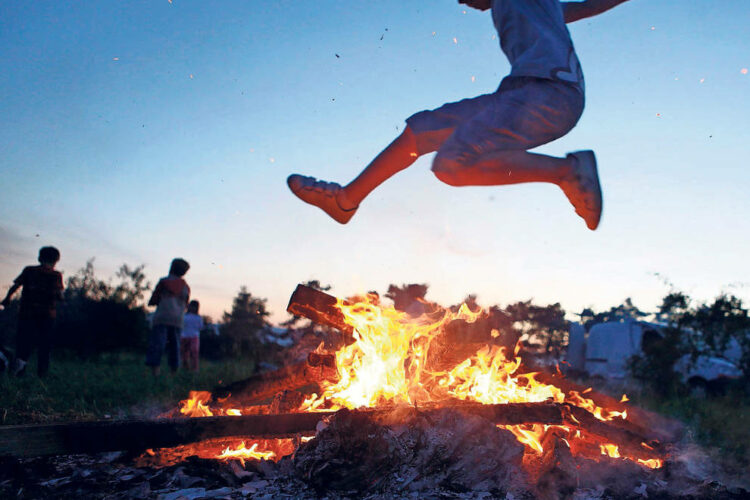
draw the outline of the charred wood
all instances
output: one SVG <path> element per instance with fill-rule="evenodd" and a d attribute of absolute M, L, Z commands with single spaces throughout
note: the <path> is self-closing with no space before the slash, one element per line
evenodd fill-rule
<path fill-rule="evenodd" d="M 631 405 L 627 405 L 619 400 L 571 381 L 558 374 L 552 374 L 536 367 L 530 366 L 525 362 L 527 368 L 534 371 L 539 370 L 535 380 L 543 383 L 555 386 L 567 395 L 574 391 L 584 398 L 592 400 L 596 405 L 605 408 L 610 411 L 627 412 L 627 420 L 619 419 L 612 420 L 612 424 L 626 429 L 646 437 L 646 441 L 655 440 L 665 442 L 675 442 L 681 438 L 684 432 L 684 426 L 678 422 L 664 417 L 660 415 Z"/>
<path fill-rule="evenodd" d="M 336 307 L 339 300 L 335 297 L 305 285 L 299 284 L 291 296 L 287 309 L 289 313 L 307 318 L 320 325 L 327 326 L 337 329 L 351 337 L 353 330 L 351 326 L 345 323 L 343 313 Z M 349 343 L 354 340 L 352 338 Z"/>
<path fill-rule="evenodd" d="M 313 434 L 319 421 L 335 412 L 315 413 L 296 413 L 123 421 L 102 421 L 44 425 L 8 426 L 0 427 L 0 456 L 32 456 L 88 453 L 170 447 L 221 437 L 282 438 Z M 583 410 L 565 405 L 549 403 L 522 403 L 491 405 L 453 402 L 449 405 L 427 407 L 422 409 L 401 409 L 397 411 L 416 412 L 427 417 L 447 407 L 480 417 L 499 425 L 516 425 L 530 423 L 557 425 L 579 425 L 589 433 L 630 449 L 637 448 L 643 438 L 596 420 Z M 363 409 L 355 411 L 378 420 L 394 415 L 394 408 L 384 409 Z M 658 458 L 659 450 L 639 449 L 639 456 Z"/>

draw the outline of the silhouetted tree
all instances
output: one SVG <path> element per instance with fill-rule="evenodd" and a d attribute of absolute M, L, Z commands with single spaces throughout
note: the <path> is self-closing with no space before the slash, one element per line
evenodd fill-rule
<path fill-rule="evenodd" d="M 559 303 L 542 306 L 530 305 L 529 310 L 530 320 L 534 328 L 533 335 L 541 343 L 545 346 L 545 352 L 550 353 L 557 357 L 567 343 L 569 323 L 565 318 L 565 311 Z"/>
<path fill-rule="evenodd" d="M 681 385 L 680 375 L 675 371 L 675 365 L 677 361 L 690 351 L 683 329 L 690 323 L 689 298 L 683 294 L 674 292 L 664 297 L 655 315 L 658 320 L 667 324 L 658 334 L 653 331 L 645 332 L 641 341 L 641 353 L 631 357 L 628 361 L 628 367 L 632 376 L 640 380 L 658 394 L 668 396 L 678 391 Z"/>
<path fill-rule="evenodd" d="M 94 258 L 87 261 L 85 266 L 67 279 L 64 300 L 59 307 L 56 339 L 58 346 L 70 349 L 83 358 L 97 354 L 125 349 L 140 350 L 144 348 L 148 332 L 148 327 L 143 300 L 150 286 L 145 277 L 143 265 L 132 268 L 126 264 L 121 265 L 115 276 L 120 280 L 115 283 L 97 278 L 94 267 Z"/>
<path fill-rule="evenodd" d="M 266 318 L 270 315 L 265 306 L 267 299 L 255 297 L 243 285 L 233 300 L 231 312 L 224 312 L 223 323 L 221 327 L 221 335 L 232 340 L 229 354 L 237 356 L 249 356 L 258 361 L 260 356 L 261 344 L 257 334 L 268 324 Z"/>
<path fill-rule="evenodd" d="M 750 320 L 747 309 L 740 298 L 721 294 L 710 304 L 702 304 L 696 307 L 692 313 L 690 321 L 692 343 L 697 353 L 720 357 L 724 357 L 728 348 L 733 341 L 739 345 L 741 351 L 739 366 L 747 380 L 750 380 Z M 694 337 L 700 335 L 699 340 Z"/>

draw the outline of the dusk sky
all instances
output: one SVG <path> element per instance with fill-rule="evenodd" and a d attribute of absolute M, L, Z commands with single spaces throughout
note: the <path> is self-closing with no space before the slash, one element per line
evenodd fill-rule
<path fill-rule="evenodd" d="M 591 233 L 556 186 L 536 184 L 502 187 L 454 188 L 440 183 L 430 172 L 431 154 L 393 178 L 367 199 L 349 225 L 342 226 L 289 193 L 284 179 L 293 172 L 346 183 L 404 128 L 404 119 L 417 111 L 494 90 L 509 69 L 488 13 L 479 13 L 452 0 L 410 1 L 262 1 L 152 0 L 113 2 L 2 2 L 0 14 L 0 291 L 5 292 L 24 265 L 34 264 L 40 246 L 52 244 L 62 251 L 59 267 L 68 277 L 94 256 L 98 276 L 110 277 L 121 264 L 144 265 L 152 283 L 165 274 L 172 258 L 181 255 L 193 266 L 186 277 L 205 314 L 219 317 L 242 285 L 267 300 L 274 321 L 286 320 L 285 305 L 296 284 L 313 278 L 332 285 L 332 293 L 343 296 L 370 290 L 385 291 L 389 283 L 428 283 L 428 298 L 449 305 L 474 292 L 483 306 L 532 298 L 538 303 L 560 302 L 568 312 L 613 306 L 630 296 L 640 308 L 652 311 L 671 285 L 703 301 L 725 291 L 750 301 L 750 1 L 632 0 L 607 13 L 569 26 L 586 77 L 587 101 L 583 118 L 569 135 L 538 150 L 557 155 L 580 149 L 596 150 L 604 193 L 604 212 L 600 228 Z"/>

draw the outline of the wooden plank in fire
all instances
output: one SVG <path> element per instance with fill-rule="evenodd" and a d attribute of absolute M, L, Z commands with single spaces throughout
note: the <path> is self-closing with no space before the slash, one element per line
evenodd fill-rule
<path fill-rule="evenodd" d="M 336 306 L 338 302 L 337 298 L 316 289 L 300 284 L 299 284 L 291 296 L 287 309 L 288 312 L 295 315 L 304 317 L 318 324 L 335 328 L 351 337 L 354 329 L 344 321 L 344 317 L 342 313 Z"/>
<path fill-rule="evenodd" d="M 80 454 L 127 450 L 140 451 L 151 448 L 166 448 L 216 438 L 234 437 L 263 439 L 286 438 L 301 435 L 312 435 L 321 420 L 335 413 L 289 413 L 281 414 L 140 420 L 82 422 L 42 425 L 0 426 L 0 456 L 26 457 L 47 455 Z M 553 403 L 520 403 L 496 405 L 451 402 L 447 407 L 480 416 L 499 425 L 539 424 L 558 425 L 578 425 L 586 428 L 593 424 L 577 408 Z M 591 433 L 622 446 L 637 447 L 643 437 L 623 433 L 612 426 L 595 424 Z M 391 414 L 394 408 L 353 410 L 379 418 Z M 657 450 L 639 449 L 639 456 L 646 458 L 659 458 L 663 455 Z M 416 410 L 427 415 L 440 410 L 438 405 Z M 572 423 L 570 415 L 576 416 L 579 423 Z"/>

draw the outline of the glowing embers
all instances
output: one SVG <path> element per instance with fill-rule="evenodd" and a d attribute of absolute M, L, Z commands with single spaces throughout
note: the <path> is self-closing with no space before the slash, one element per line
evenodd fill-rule
<path fill-rule="evenodd" d="M 276 458 L 276 454 L 272 451 L 258 450 L 259 444 L 258 442 L 253 443 L 248 449 L 243 440 L 236 448 L 228 447 L 216 458 L 225 459 L 238 459 L 244 467 L 246 459 L 256 460 L 270 460 Z"/>
<path fill-rule="evenodd" d="M 573 429 L 567 426 L 532 424 L 525 424 L 521 425 L 498 425 L 497 427 L 511 431 L 518 441 L 525 445 L 528 453 L 541 454 L 545 451 L 544 444 L 548 432 L 555 432 L 560 440 L 576 455 L 595 460 L 599 457 L 604 456 L 611 458 L 630 460 L 648 468 L 655 469 L 662 467 L 663 461 L 659 459 L 643 459 L 621 454 L 619 445 L 609 443 L 602 444 L 596 439 L 584 435 L 580 429 Z M 649 449 L 648 445 L 643 447 Z"/>

